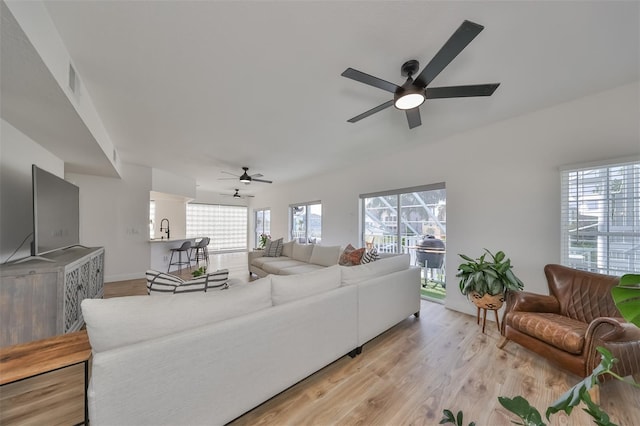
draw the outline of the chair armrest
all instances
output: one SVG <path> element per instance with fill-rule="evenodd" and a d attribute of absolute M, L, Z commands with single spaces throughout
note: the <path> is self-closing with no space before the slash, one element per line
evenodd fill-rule
<path fill-rule="evenodd" d="M 508 291 L 506 299 L 506 307 L 505 312 L 513 311 L 555 313 L 560 313 L 560 305 L 558 301 L 554 296 L 537 294 L 524 291 Z"/>
<path fill-rule="evenodd" d="M 586 373 L 590 374 L 593 369 L 599 364 L 601 358 L 600 353 L 596 351 L 597 347 L 602 346 L 609 350 L 618 361 L 613 367 L 613 371 L 622 376 L 626 376 L 640 373 L 640 328 L 631 323 L 626 322 L 623 318 L 603 317 L 595 319 L 590 323 L 585 336 L 586 366 Z"/>
<path fill-rule="evenodd" d="M 250 251 L 248 253 L 249 264 L 252 260 L 259 257 L 263 257 L 265 252 L 264 249 L 258 249 Z"/>
<path fill-rule="evenodd" d="M 251 275 L 251 269 L 252 261 L 257 258 L 265 256 L 264 255 L 264 249 L 255 249 L 257 250 L 252 250 L 248 251 L 247 263 L 248 263 L 249 274 Z"/>

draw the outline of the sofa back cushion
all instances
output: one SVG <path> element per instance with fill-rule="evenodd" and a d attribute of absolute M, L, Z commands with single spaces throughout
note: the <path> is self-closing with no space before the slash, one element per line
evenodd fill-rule
<path fill-rule="evenodd" d="M 341 283 L 341 275 L 339 267 L 336 265 L 315 271 L 301 274 L 280 276 L 274 275 L 271 276 L 271 287 L 273 304 L 277 305 L 308 297 L 340 287 Z"/>
<path fill-rule="evenodd" d="M 294 241 L 290 241 L 286 243 L 283 243 L 282 252 L 282 256 L 286 256 L 292 258 Z"/>
<path fill-rule="evenodd" d="M 227 290 L 183 295 L 179 297 L 160 297 L 134 296 L 105 299 L 86 299 L 82 301 L 81 308 L 92 348 L 96 353 L 159 337 L 176 333 L 196 327 L 255 312 L 272 306 L 271 295 L 271 278 L 268 276 L 250 283 L 234 285 Z"/>
<path fill-rule="evenodd" d="M 310 258 L 313 250 L 314 245 L 308 244 L 305 245 L 294 242 L 292 249 L 292 258 L 296 260 L 304 262 L 309 263 Z"/>
<path fill-rule="evenodd" d="M 338 264 L 338 259 L 340 255 L 340 246 L 329 246 L 313 245 L 313 247 L 309 262 L 310 263 L 322 266 L 332 266 Z"/>
<path fill-rule="evenodd" d="M 410 262 L 410 254 L 399 254 L 387 257 L 383 257 L 376 261 L 370 263 L 352 266 L 341 266 L 342 285 L 352 285 L 376 276 L 381 276 L 400 271 L 409 268 Z"/>

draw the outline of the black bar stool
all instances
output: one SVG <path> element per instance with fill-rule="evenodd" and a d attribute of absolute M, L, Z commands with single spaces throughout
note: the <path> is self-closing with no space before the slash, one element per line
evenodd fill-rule
<path fill-rule="evenodd" d="M 191 249 L 195 250 L 195 255 L 191 258 L 196 262 L 196 266 L 199 266 L 199 260 L 204 260 L 208 267 L 209 260 L 208 246 L 210 242 L 210 237 L 204 237 Z"/>
<path fill-rule="evenodd" d="M 169 273 L 171 265 L 179 265 L 179 271 L 181 271 L 183 265 L 188 265 L 191 270 L 191 259 L 190 257 L 191 241 L 185 241 L 180 247 L 176 248 L 170 248 L 171 255 L 168 270 Z M 178 253 L 178 261 L 173 263 L 173 257 L 176 252 Z M 186 254 L 187 260 L 185 261 L 182 260 L 182 255 L 183 251 Z"/>

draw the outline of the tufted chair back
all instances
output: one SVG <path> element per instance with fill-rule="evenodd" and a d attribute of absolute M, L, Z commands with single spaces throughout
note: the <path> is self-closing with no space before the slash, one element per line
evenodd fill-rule
<path fill-rule="evenodd" d="M 617 285 L 619 281 L 619 277 L 607 276 L 584 271 L 580 271 L 560 265 L 549 264 L 545 266 L 544 270 L 548 283 L 550 291 L 559 301 L 562 315 L 590 324 L 597 317 L 621 317 L 620 313 L 616 307 L 611 295 L 611 288 Z"/>

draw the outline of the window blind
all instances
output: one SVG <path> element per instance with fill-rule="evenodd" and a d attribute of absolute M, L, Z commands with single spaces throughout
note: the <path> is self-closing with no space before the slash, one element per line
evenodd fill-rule
<path fill-rule="evenodd" d="M 589 167 L 561 170 L 561 264 L 575 268 L 610 275 L 622 275 L 628 273 L 640 273 L 640 161 L 635 161 Z"/>
<path fill-rule="evenodd" d="M 209 249 L 215 251 L 247 250 L 247 207 L 243 206 L 216 205 L 210 204 L 197 204 L 187 204 L 186 219 L 186 232 L 188 238 L 209 237 L 210 239 Z"/>

